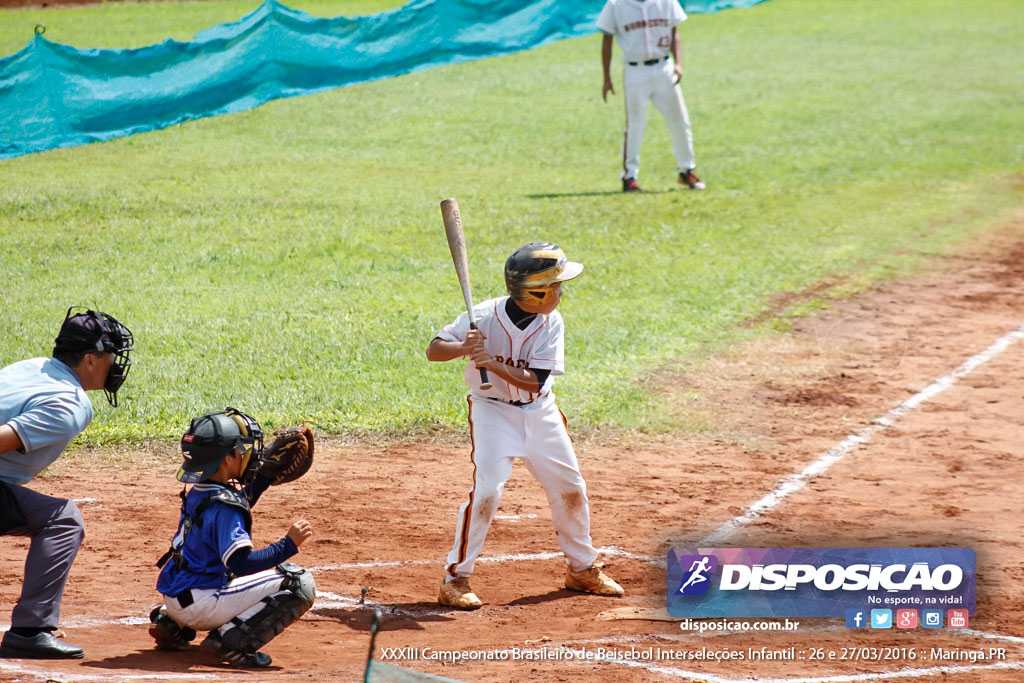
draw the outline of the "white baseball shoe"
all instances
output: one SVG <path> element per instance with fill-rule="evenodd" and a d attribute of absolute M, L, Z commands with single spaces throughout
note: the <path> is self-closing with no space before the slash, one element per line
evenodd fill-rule
<path fill-rule="evenodd" d="M 621 586 L 602 571 L 603 563 L 597 562 L 588 568 L 575 573 L 567 568 L 565 587 L 571 590 L 586 592 L 604 596 L 621 596 L 625 593 Z"/>
<path fill-rule="evenodd" d="M 443 581 L 440 587 L 438 599 L 439 604 L 465 610 L 472 610 L 479 609 L 483 603 L 473 592 L 469 584 L 468 578 L 456 578 L 448 582 Z"/>

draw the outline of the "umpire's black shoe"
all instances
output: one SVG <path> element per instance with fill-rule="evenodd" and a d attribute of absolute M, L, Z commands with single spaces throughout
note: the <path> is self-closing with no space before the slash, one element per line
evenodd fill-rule
<path fill-rule="evenodd" d="M 81 647 L 65 643 L 59 640 L 51 633 L 45 631 L 31 637 L 21 636 L 8 631 L 4 635 L 0 648 L 0 657 L 11 658 L 54 659 L 76 659 L 83 658 L 84 653 Z"/>

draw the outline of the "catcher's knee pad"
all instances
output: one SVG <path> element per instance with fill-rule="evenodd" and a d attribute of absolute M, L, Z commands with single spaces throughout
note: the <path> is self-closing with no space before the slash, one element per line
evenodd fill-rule
<path fill-rule="evenodd" d="M 233 625 L 222 633 L 222 645 L 224 649 L 250 653 L 254 653 L 279 634 L 302 615 L 312 606 L 315 596 L 315 585 L 311 574 L 291 563 L 287 563 L 277 568 L 286 576 L 280 590 L 262 599 L 260 609 L 243 619 L 235 617 L 228 625 Z"/>

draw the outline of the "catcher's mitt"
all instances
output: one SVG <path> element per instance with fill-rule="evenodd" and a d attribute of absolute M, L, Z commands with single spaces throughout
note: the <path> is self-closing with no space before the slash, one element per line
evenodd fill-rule
<path fill-rule="evenodd" d="M 308 471 L 313 461 L 314 447 L 314 436 L 312 431 L 306 424 L 282 430 L 277 433 L 269 446 L 264 450 L 262 463 L 258 473 L 271 480 L 271 485 L 277 485 L 298 479 Z"/>

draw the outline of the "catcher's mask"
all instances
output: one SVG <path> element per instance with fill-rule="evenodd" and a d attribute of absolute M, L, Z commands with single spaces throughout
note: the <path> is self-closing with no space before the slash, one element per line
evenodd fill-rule
<path fill-rule="evenodd" d="M 537 241 L 526 244 L 515 250 L 507 259 L 505 265 L 505 275 L 506 287 L 509 293 L 517 303 L 533 306 L 544 306 L 554 300 L 555 295 L 551 287 L 554 283 L 569 280 L 578 276 L 583 270 L 583 264 L 568 261 L 563 251 L 555 244 Z"/>
<path fill-rule="evenodd" d="M 188 430 L 182 437 L 181 446 L 185 461 L 177 473 L 177 479 L 185 483 L 198 483 L 206 480 L 216 472 L 226 456 L 232 453 L 242 456 L 242 466 L 238 481 L 244 485 L 252 480 L 260 466 L 264 443 L 262 429 L 254 418 L 232 407 L 228 407 L 221 411 L 214 412 L 193 419 Z"/>
<path fill-rule="evenodd" d="M 53 354 L 63 353 L 102 352 L 113 354 L 114 360 L 106 378 L 103 390 L 110 405 L 114 407 L 118 406 L 117 392 L 124 382 L 132 364 L 129 356 L 134 347 L 132 334 L 127 327 L 108 314 L 87 309 L 82 313 L 71 313 L 84 308 L 72 306 L 68 310 L 55 342 Z"/>

